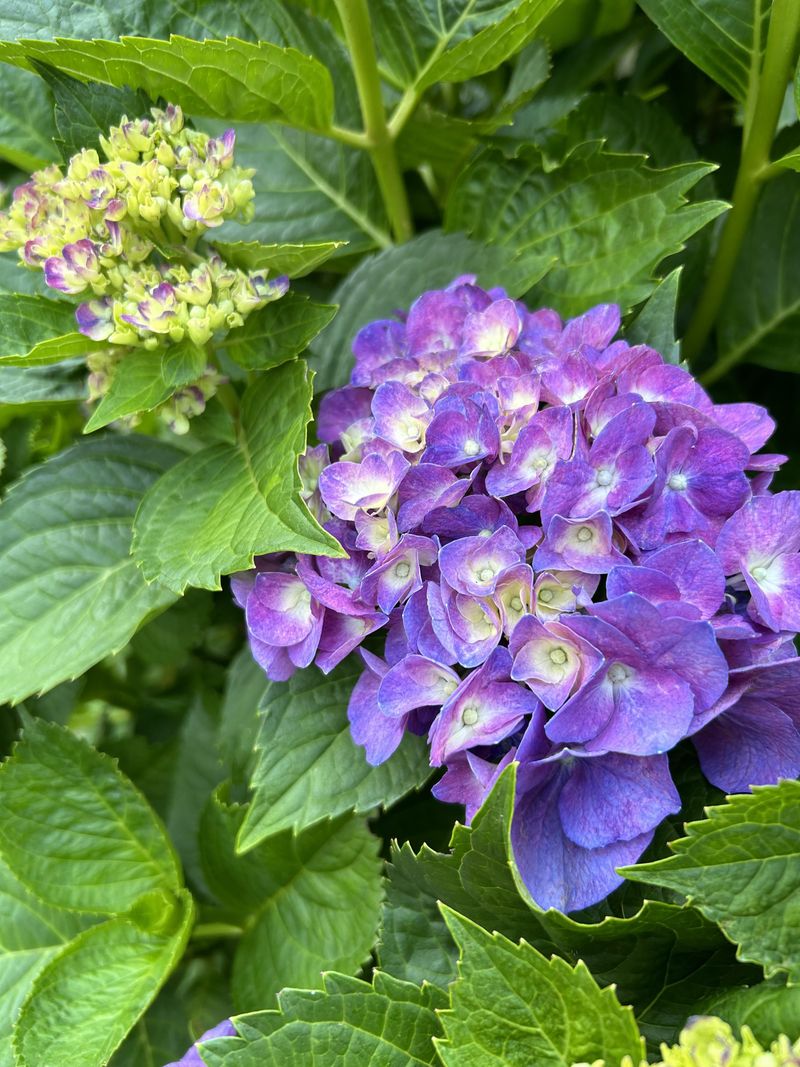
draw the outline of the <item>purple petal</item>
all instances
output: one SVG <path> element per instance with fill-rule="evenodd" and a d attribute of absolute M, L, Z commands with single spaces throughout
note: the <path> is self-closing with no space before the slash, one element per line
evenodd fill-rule
<path fill-rule="evenodd" d="M 693 737 L 703 772 L 713 784 L 729 793 L 748 792 L 753 785 L 775 785 L 781 778 L 794 779 L 800 775 L 800 731 L 792 719 L 772 703 L 756 694 L 743 697 L 733 708 L 718 716 Z"/>

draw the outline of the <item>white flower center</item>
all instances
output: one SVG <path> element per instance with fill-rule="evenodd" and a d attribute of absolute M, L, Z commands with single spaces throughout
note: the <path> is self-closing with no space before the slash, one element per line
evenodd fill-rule
<path fill-rule="evenodd" d="M 523 606 L 520 596 L 515 596 L 511 598 L 509 606 L 512 611 L 517 612 L 522 612 Z"/>
<path fill-rule="evenodd" d="M 767 576 L 767 568 L 758 564 L 757 566 L 753 567 L 750 572 L 753 578 L 758 582 L 763 581 Z"/>
<path fill-rule="evenodd" d="M 596 484 L 599 486 L 607 486 L 611 484 L 612 480 L 612 473 L 604 468 L 597 471 L 596 478 Z"/>
<path fill-rule="evenodd" d="M 479 444 L 473 439 L 468 439 L 464 444 L 463 449 L 464 453 L 469 456 L 474 456 L 478 454 L 480 450 Z"/>
<path fill-rule="evenodd" d="M 484 566 L 478 574 L 478 578 L 481 583 L 488 583 L 495 575 L 495 570 L 489 566 Z"/>
<path fill-rule="evenodd" d="M 682 491 L 686 489 L 688 484 L 688 480 L 685 474 L 681 473 L 675 473 L 669 476 L 668 483 L 667 483 L 670 489 L 677 491 Z"/>
<path fill-rule="evenodd" d="M 477 723 L 479 717 L 478 708 L 474 705 L 467 705 L 462 711 L 462 723 L 466 726 L 471 726 Z"/>
<path fill-rule="evenodd" d="M 394 572 L 396 576 L 401 579 L 407 578 L 411 570 L 409 562 L 401 561 L 395 567 Z"/>
<path fill-rule="evenodd" d="M 538 590 L 538 600 L 543 603 L 548 604 L 554 599 L 555 594 L 553 589 L 546 587 Z"/>
<path fill-rule="evenodd" d="M 579 542 L 587 543 L 593 540 L 594 536 L 594 532 L 589 526 L 582 526 L 577 530 L 576 537 Z"/>
<path fill-rule="evenodd" d="M 614 684 L 618 684 L 626 680 L 629 676 L 629 671 L 623 664 L 615 663 L 609 668 L 607 676 L 610 681 Z"/>
<path fill-rule="evenodd" d="M 565 664 L 568 659 L 568 655 L 564 648 L 559 646 L 551 649 L 549 653 L 549 658 L 554 665 L 560 666 Z"/>

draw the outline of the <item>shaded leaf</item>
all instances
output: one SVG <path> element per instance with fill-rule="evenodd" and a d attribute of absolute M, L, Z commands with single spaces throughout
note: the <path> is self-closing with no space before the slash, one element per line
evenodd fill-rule
<path fill-rule="evenodd" d="M 47 367 L 0 367 L 0 404 L 13 405 L 46 404 L 74 402 L 85 399 L 86 393 L 86 372 L 83 360 L 74 360 Z"/>
<path fill-rule="evenodd" d="M 58 156 L 53 144 L 55 132 L 52 101 L 42 80 L 28 71 L 11 69 L 3 72 L 3 91 L 0 97 L 0 158 L 22 170 L 29 171 L 42 167 L 57 160 Z"/>
<path fill-rule="evenodd" d="M 606 153 L 597 141 L 577 146 L 559 168 L 547 170 L 540 150 L 525 149 L 515 158 L 509 160 L 494 151 L 485 152 L 458 178 L 448 203 L 446 226 L 449 230 L 465 229 L 478 240 L 504 247 L 513 253 L 557 258 L 558 263 L 534 289 L 531 298 L 566 315 L 575 315 L 600 302 L 614 301 L 627 309 L 645 299 L 655 287 L 653 273 L 661 259 L 680 250 L 686 240 L 726 208 L 720 201 L 686 204 L 685 193 L 713 168 L 709 164 L 691 163 L 656 171 L 646 166 L 642 156 Z"/>
<path fill-rule="evenodd" d="M 787 780 L 775 786 L 754 787 L 753 793 L 731 796 L 726 804 L 709 808 L 707 820 L 686 824 L 687 837 L 671 844 L 677 855 L 623 869 L 628 878 L 669 887 L 683 894 L 710 920 L 719 924 L 728 937 L 739 945 L 739 957 L 763 965 L 767 976 L 786 971 L 791 981 L 800 981 L 800 959 L 798 931 L 800 927 L 800 782 Z"/>
<path fill-rule="evenodd" d="M 243 857 L 235 854 L 235 840 L 244 815 L 244 808 L 227 803 L 219 789 L 205 808 L 201 830 L 201 847 L 205 876 L 213 892 L 240 920 L 245 930 L 237 945 L 232 980 L 234 1003 L 237 1011 L 252 1011 L 270 1004 L 282 988 L 321 987 L 323 971 L 357 972 L 368 957 L 375 940 L 382 892 L 381 867 L 377 854 L 379 843 L 362 821 L 348 818 L 320 823 L 295 837 L 290 830 L 272 837 Z"/>
<path fill-rule="evenodd" d="M 176 598 L 161 585 L 147 585 L 130 557 L 131 526 L 136 508 L 145 491 L 177 457 L 174 448 L 139 437 L 83 442 L 36 467 L 11 489 L 0 506 L 0 700 L 17 701 L 82 673 L 105 656 L 123 647 L 144 619 L 164 609 Z"/>
<path fill-rule="evenodd" d="M 97 343 L 75 331 L 74 306 L 63 301 L 57 301 L 41 296 L 8 294 L 0 296 L 0 366 L 34 366 L 59 362 L 91 351 L 97 347 Z"/>
<path fill-rule="evenodd" d="M 292 278 L 300 277 L 311 272 L 323 263 L 347 243 L 333 241 L 304 244 L 279 244 L 265 245 L 255 241 L 243 242 L 215 242 L 214 247 L 228 264 L 244 270 L 267 270 L 279 274 L 285 274 Z"/>
<path fill-rule="evenodd" d="M 363 749 L 350 738 L 346 704 L 362 668 L 359 660 L 351 658 L 326 677 L 313 667 L 296 673 L 287 683 L 270 683 L 264 701 L 265 714 L 257 744 L 259 756 L 251 783 L 253 797 L 239 835 L 238 847 L 244 852 L 268 837 L 287 829 L 299 830 L 348 811 L 364 813 L 390 804 L 412 790 L 420 788 L 431 773 L 424 740 L 407 734 L 396 754 L 378 768 L 368 765 Z"/>
<path fill-rule="evenodd" d="M 800 1016 L 800 986 L 787 986 L 782 979 L 772 979 L 747 988 L 729 991 L 712 999 L 703 1006 L 703 1012 L 722 1018 L 738 1031 L 745 1025 L 751 1029 L 759 1043 L 769 1044 L 779 1033 L 793 1034 L 797 1029 L 797 1021 Z"/>
<path fill-rule="evenodd" d="M 670 41 L 694 63 L 741 103 L 745 101 L 753 83 L 759 76 L 772 0 L 639 0 L 640 6 Z"/>
<path fill-rule="evenodd" d="M 189 456 L 156 482 L 144 497 L 134 523 L 133 554 L 147 581 L 159 581 L 179 594 L 188 584 L 210 589 L 220 589 L 220 576 L 250 567 L 256 554 L 283 551 L 309 552 L 324 555 L 341 555 L 338 543 L 317 524 L 300 500 L 297 456 L 304 448 L 310 412 L 311 383 L 304 363 L 288 363 L 259 378 L 245 393 L 242 403 L 240 436 L 236 445 L 218 444 Z"/>
<path fill-rule="evenodd" d="M 633 344 L 646 344 L 662 354 L 667 362 L 676 363 L 680 362 L 680 345 L 675 336 L 676 332 L 675 322 L 681 273 L 681 268 L 676 268 L 659 284 L 632 321 L 625 328 L 626 339 Z"/>

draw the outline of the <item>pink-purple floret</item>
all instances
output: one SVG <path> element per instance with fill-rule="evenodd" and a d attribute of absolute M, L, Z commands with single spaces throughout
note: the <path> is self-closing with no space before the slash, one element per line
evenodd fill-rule
<path fill-rule="evenodd" d="M 317 428 L 322 443 L 300 458 L 306 504 L 348 552 L 348 559 L 288 555 L 260 557 L 256 571 L 234 577 L 235 595 L 244 608 L 254 656 L 272 679 L 284 680 L 313 662 L 326 673 L 355 651 L 365 664 L 348 706 L 352 735 L 374 765 L 390 758 L 407 731 L 428 736 L 431 765 L 446 769 L 433 791 L 441 799 L 464 803 L 471 819 L 509 761 L 520 763 L 512 844 L 523 879 L 538 904 L 573 912 L 601 900 L 622 881 L 615 868 L 637 861 L 663 818 L 681 809 L 666 753 L 691 737 L 706 777 L 732 793 L 800 774 L 800 663 L 792 642 L 800 626 L 800 492 L 769 493 L 770 480 L 785 457 L 759 453 L 775 427 L 766 410 L 751 403 L 715 405 L 689 372 L 648 347 L 618 340 L 620 309 L 602 305 L 565 324 L 553 310 L 531 311 L 499 290 L 484 291 L 464 276 L 444 290 L 424 293 L 404 317 L 371 323 L 357 334 L 351 384 L 323 398 Z"/>

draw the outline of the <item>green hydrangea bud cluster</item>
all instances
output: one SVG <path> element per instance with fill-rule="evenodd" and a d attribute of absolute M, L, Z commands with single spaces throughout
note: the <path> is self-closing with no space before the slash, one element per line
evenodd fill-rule
<path fill-rule="evenodd" d="M 736 1038 L 731 1027 L 721 1019 L 710 1016 L 700 1016 L 691 1020 L 681 1033 L 677 1045 L 670 1047 L 665 1044 L 661 1046 L 661 1060 L 652 1067 L 800 1067 L 800 1039 L 792 1043 L 788 1037 L 781 1035 L 767 1050 L 756 1040 L 751 1030 L 746 1026 L 741 1027 L 741 1039 Z M 592 1064 L 575 1064 L 574 1067 L 605 1067 L 605 1061 L 596 1061 Z M 635 1067 L 629 1056 L 625 1057 L 619 1067 Z M 639 1067 L 649 1067 L 645 1062 Z"/>
<path fill-rule="evenodd" d="M 170 105 L 164 109 L 152 109 L 150 118 L 123 121 L 99 141 L 106 161 L 93 149 L 84 149 L 72 157 L 65 169 L 53 165 L 37 172 L 15 190 L 8 210 L 0 214 L 0 251 L 16 250 L 24 267 L 43 271 L 45 284 L 65 295 L 84 298 L 75 310 L 78 329 L 93 340 L 113 346 L 154 348 L 187 340 L 199 346 L 241 325 L 249 314 L 288 291 L 288 279 L 227 266 L 217 253 L 198 245 L 204 235 L 230 218 L 252 219 L 252 171 L 234 165 L 235 130 L 215 138 L 187 127 L 180 107 Z M 206 400 L 219 377 L 209 369 L 195 393 L 177 398 L 167 420 L 179 427 Z M 92 360 L 89 387 L 91 400 L 103 396 L 113 378 L 114 350 Z"/>

